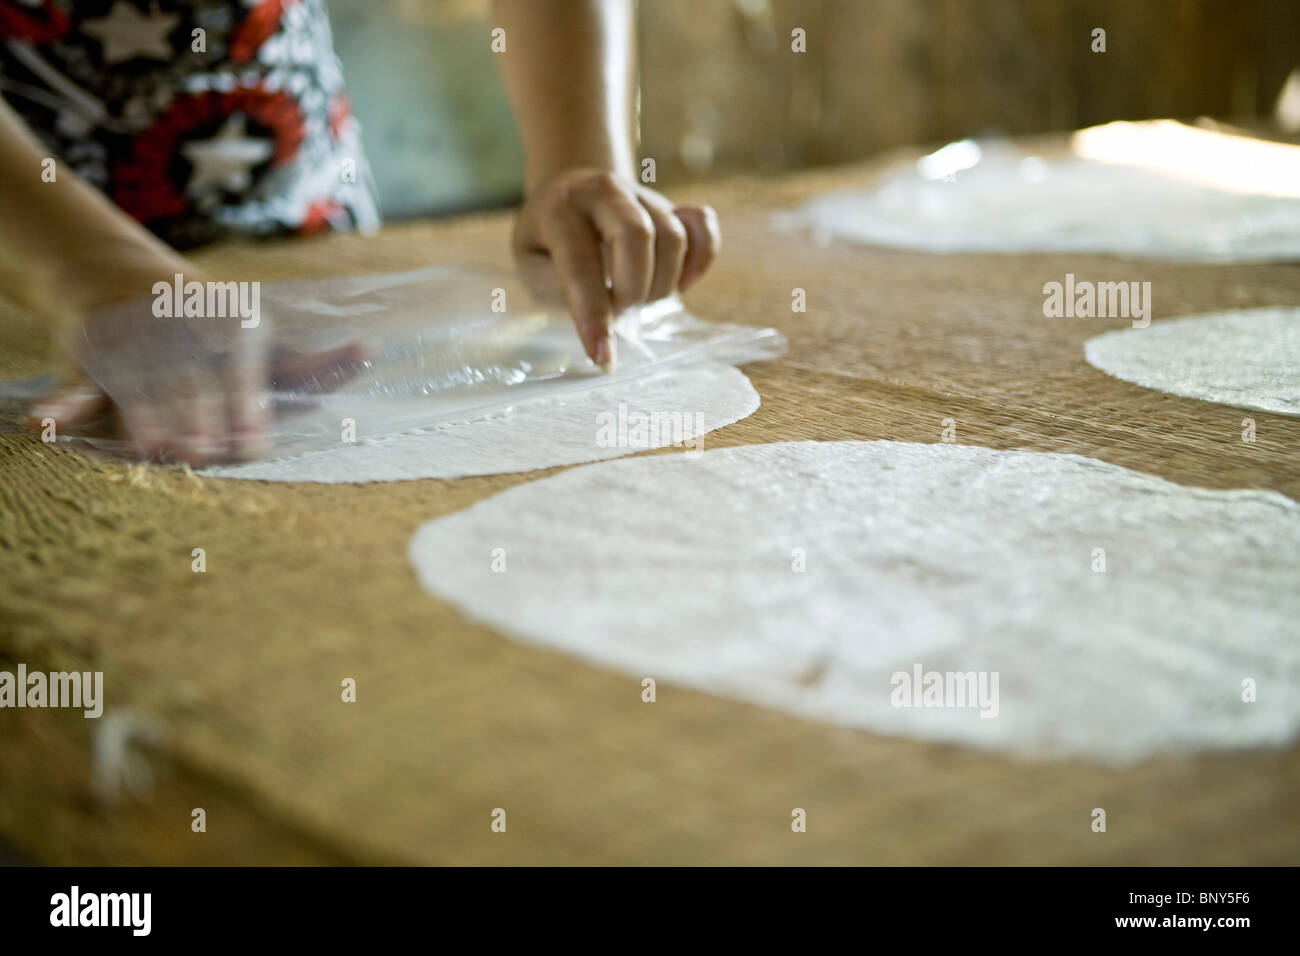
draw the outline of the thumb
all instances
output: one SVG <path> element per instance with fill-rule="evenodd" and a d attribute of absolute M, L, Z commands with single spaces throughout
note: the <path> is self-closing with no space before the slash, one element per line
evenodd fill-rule
<path fill-rule="evenodd" d="M 109 398 L 98 386 L 83 380 L 61 386 L 55 393 L 36 402 L 29 409 L 27 413 L 30 427 L 41 428 L 45 419 L 53 419 L 57 426 L 73 425 L 94 418 L 107 412 L 112 407 Z"/>

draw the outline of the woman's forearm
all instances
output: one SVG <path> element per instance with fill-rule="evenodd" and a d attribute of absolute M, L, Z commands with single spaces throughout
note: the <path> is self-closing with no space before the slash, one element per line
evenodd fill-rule
<path fill-rule="evenodd" d="M 504 28 L 506 49 L 498 54 L 526 152 L 526 190 L 531 191 L 565 169 L 584 167 L 602 169 L 632 177 L 634 173 L 635 56 L 633 50 L 633 9 L 630 0 L 565 0 L 543 3 L 536 0 L 494 0 L 495 26 Z"/>
<path fill-rule="evenodd" d="M 0 292 L 33 312 L 74 316 L 95 305 L 148 296 L 153 283 L 186 270 L 185 260 L 111 203 L 102 193 L 81 179 L 68 166 L 56 162 L 49 182 L 48 154 L 24 124 L 20 117 L 0 98 Z"/>

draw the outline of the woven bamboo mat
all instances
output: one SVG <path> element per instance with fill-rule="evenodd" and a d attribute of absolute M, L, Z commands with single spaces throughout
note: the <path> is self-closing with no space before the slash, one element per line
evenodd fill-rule
<path fill-rule="evenodd" d="M 418 590 L 404 553 L 419 523 L 548 473 L 354 486 L 283 485 L 201 479 L 177 469 L 106 464 L 23 437 L 0 436 L 0 665 L 104 670 L 108 707 L 154 721 L 167 736 L 152 752 L 154 795 L 108 808 L 89 792 L 92 722 L 50 711 L 0 711 L 0 834 L 42 862 L 753 863 L 980 863 L 1207 864 L 1300 862 L 1300 748 L 1162 758 L 1122 772 L 1078 761 L 1034 762 L 824 726 L 665 685 L 653 707 L 640 702 L 640 682 L 508 641 Z M 955 419 L 963 443 L 1085 454 L 1191 485 L 1271 488 L 1300 498 L 1300 421 L 1166 396 L 1111 379 L 1084 363 L 1083 340 L 1126 320 L 1043 319 L 1041 286 L 1072 271 L 1079 279 L 1152 281 L 1156 319 L 1225 307 L 1300 303 L 1300 266 L 1156 264 L 1098 256 L 932 256 L 838 244 L 822 248 L 769 228 L 767 211 L 866 176 L 866 167 L 770 180 L 741 180 L 677 193 L 719 206 L 727 243 L 713 275 L 688 297 L 700 316 L 782 327 L 792 342 L 787 357 L 747 368 L 764 402 L 753 417 L 707 437 L 705 447 L 799 439 L 939 440 L 943 418 Z M 205 262 L 250 280 L 395 271 L 448 260 L 504 264 L 508 217 L 493 215 L 442 223 L 395 224 L 377 238 L 339 237 L 276 245 L 233 245 L 204 253 Z M 43 370 L 42 332 L 31 319 L 6 311 L 0 324 L 0 376 Z M 357 679 L 358 703 L 340 703 L 340 680 Z M 207 574 L 190 572 L 191 548 L 207 549 Z M 1092 808 L 1107 808 L 1108 833 L 1090 832 Z M 190 832 L 191 808 L 207 810 L 207 834 Z M 790 832 L 793 807 L 808 811 L 808 833 Z M 792 288 L 807 290 L 808 312 L 791 313 Z M 1257 419 L 1258 442 L 1240 441 L 1244 416 Z M 490 832 L 491 812 L 507 809 L 507 834 Z"/>

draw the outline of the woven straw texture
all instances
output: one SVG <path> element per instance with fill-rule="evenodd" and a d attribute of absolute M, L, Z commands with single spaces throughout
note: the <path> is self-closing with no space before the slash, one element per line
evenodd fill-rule
<path fill-rule="evenodd" d="M 107 464 L 18 435 L 0 435 L 0 667 L 102 669 L 108 707 L 155 721 L 167 736 L 151 750 L 153 793 L 108 807 L 90 794 L 92 721 L 60 711 L 0 711 L 0 835 L 47 863 L 910 864 L 1203 864 L 1300 863 L 1300 748 L 1165 758 L 1121 772 L 1077 761 L 1035 762 L 823 726 L 735 702 L 661 686 L 657 704 L 642 704 L 639 682 L 506 640 L 418 590 L 404 550 L 418 524 L 547 473 L 345 487 L 204 480 L 177 468 Z M 822 248 L 769 227 L 769 211 L 867 176 L 862 167 L 770 180 L 735 180 L 678 194 L 718 206 L 727 235 L 715 272 L 687 298 L 700 316 L 783 328 L 792 343 L 787 357 L 747 368 L 764 404 L 753 417 L 707 437 L 706 447 L 798 439 L 937 441 L 948 417 L 964 443 L 1084 454 L 1193 486 L 1270 488 L 1300 498 L 1300 421 L 1161 395 L 1108 377 L 1084 363 L 1083 341 L 1126 320 L 1043 318 L 1042 285 L 1072 272 L 1081 279 L 1151 281 L 1156 319 L 1222 308 L 1300 303 L 1300 266 L 1183 266 L 1094 256 L 933 256 L 840 244 Z M 497 267 L 506 261 L 508 216 L 499 213 L 449 222 L 396 224 L 376 238 L 338 237 L 284 244 L 223 246 L 199 257 L 222 272 L 260 280 L 394 271 L 451 260 Z M 37 321 L 9 310 L 0 323 L 0 378 L 44 371 L 44 335 Z M 1090 831 L 1092 808 L 1108 810 L 1108 833 Z M 791 833 L 792 808 L 808 811 L 808 833 Z M 207 574 L 191 573 L 192 548 L 206 548 Z M 190 832 L 193 807 L 207 810 L 207 833 Z M 357 680 L 357 703 L 340 702 L 340 681 Z M 491 812 L 507 810 L 508 832 L 491 833 Z M 793 288 L 807 290 L 807 313 L 791 312 Z M 1257 419 L 1258 441 L 1240 440 L 1245 416 Z"/>

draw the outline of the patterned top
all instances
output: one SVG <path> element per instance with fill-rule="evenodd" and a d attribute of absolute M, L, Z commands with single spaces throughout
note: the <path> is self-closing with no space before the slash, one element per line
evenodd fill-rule
<path fill-rule="evenodd" d="M 347 228 L 374 230 L 379 222 L 377 201 L 333 47 L 323 0 L 0 0 L 0 91 L 57 158 L 106 193 L 121 208 L 175 247 L 189 247 L 229 234 L 268 236 Z"/>

